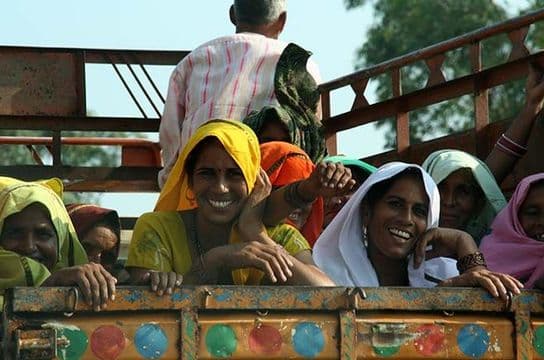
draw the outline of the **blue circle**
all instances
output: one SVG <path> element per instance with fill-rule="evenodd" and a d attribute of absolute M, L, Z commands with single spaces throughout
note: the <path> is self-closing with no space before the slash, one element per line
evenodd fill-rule
<path fill-rule="evenodd" d="M 156 324 L 148 323 L 140 326 L 135 333 L 134 338 L 135 347 L 140 355 L 147 359 L 159 359 L 167 349 L 168 345 L 168 339 L 162 328 Z"/>
<path fill-rule="evenodd" d="M 460 349 L 465 355 L 475 358 L 479 358 L 483 356 L 487 351 L 489 344 L 489 335 L 486 330 L 482 327 L 478 325 L 474 324 L 469 324 L 464 326 L 460 329 L 458 333 L 457 338 L 458 345 Z"/>
<path fill-rule="evenodd" d="M 296 352 L 305 357 L 314 357 L 320 353 L 323 349 L 325 344 L 325 339 L 321 328 L 312 322 L 301 322 L 295 328 L 292 337 L 292 342 Z"/>

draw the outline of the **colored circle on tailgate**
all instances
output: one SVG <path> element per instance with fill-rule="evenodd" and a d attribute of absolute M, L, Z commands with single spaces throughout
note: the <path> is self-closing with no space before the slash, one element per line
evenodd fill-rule
<path fill-rule="evenodd" d="M 159 325 L 152 323 L 148 323 L 140 326 L 136 331 L 134 338 L 134 343 L 138 353 L 147 359 L 159 359 L 168 348 L 168 339 L 163 329 Z"/>
<path fill-rule="evenodd" d="M 123 333 L 118 327 L 111 325 L 104 325 L 95 329 L 92 334 L 90 340 L 91 349 L 93 353 L 98 359 L 105 360 L 115 360 L 121 353 L 124 350 L 126 343 L 125 337 Z"/>
<path fill-rule="evenodd" d="M 69 343 L 69 345 L 64 348 L 60 347 L 59 351 L 59 356 L 61 360 L 79 360 L 85 352 L 87 348 L 88 344 L 88 338 L 86 334 L 82 331 L 78 329 L 72 329 L 64 328 L 59 331 L 59 337 L 66 337 Z"/>
<path fill-rule="evenodd" d="M 325 344 L 325 339 L 321 328 L 312 322 L 302 322 L 296 326 L 292 333 L 292 340 L 293 346 L 296 352 L 305 357 L 314 357 L 320 353 L 323 349 Z"/>
<path fill-rule="evenodd" d="M 280 351 L 283 341 L 280 332 L 275 328 L 271 326 L 262 324 L 258 324 L 258 325 L 254 327 L 250 333 L 248 341 L 250 350 L 257 354 L 273 354 Z"/>
<path fill-rule="evenodd" d="M 487 351 L 489 344 L 489 335 L 485 329 L 479 325 L 475 324 L 469 324 L 464 326 L 460 329 L 458 333 L 457 338 L 458 345 L 460 349 L 465 355 L 475 358 L 479 358 L 483 356 Z"/>
<path fill-rule="evenodd" d="M 445 342 L 445 335 L 443 330 L 440 326 L 431 324 L 419 326 L 419 328 L 415 331 L 420 334 L 418 338 L 414 341 L 414 345 L 417 351 L 426 356 L 430 356 L 435 354 L 443 350 Z"/>
<path fill-rule="evenodd" d="M 216 324 L 209 329 L 206 334 L 205 342 L 207 350 L 212 356 L 222 358 L 230 357 L 236 350 L 237 346 L 237 340 L 236 335 L 234 331 L 230 326 L 223 324 Z"/>
<path fill-rule="evenodd" d="M 534 333 L 533 342 L 533 346 L 535 350 L 540 356 L 544 356 L 544 326 L 539 326 L 535 329 Z"/>

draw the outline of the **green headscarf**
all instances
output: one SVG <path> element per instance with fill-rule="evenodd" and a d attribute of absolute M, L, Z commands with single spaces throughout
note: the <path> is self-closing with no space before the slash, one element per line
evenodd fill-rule
<path fill-rule="evenodd" d="M 283 125 L 289 134 L 291 143 L 303 149 L 314 163 L 321 161 L 327 155 L 327 151 L 324 136 L 323 127 L 316 115 L 317 108 L 319 101 L 319 92 L 316 82 L 306 68 L 307 61 L 311 53 L 292 43 L 285 48 L 278 61 L 275 72 L 275 80 L 274 84 L 276 97 L 280 106 L 265 106 L 259 111 L 253 111 L 242 121 L 258 134 L 265 123 L 269 121 L 277 121 Z"/>
<path fill-rule="evenodd" d="M 0 177 L 0 234 L 5 220 L 9 216 L 20 212 L 28 206 L 34 203 L 40 203 L 48 209 L 52 223 L 56 231 L 58 240 L 57 249 L 57 261 L 53 268 L 53 271 L 70 266 L 84 264 L 88 262 L 85 251 L 78 239 L 68 214 L 61 199 L 63 187 L 59 179 L 54 179 L 38 182 L 26 182 L 7 177 Z M 38 286 L 50 276 L 50 272 L 43 264 L 0 247 L 0 290 L 16 286 Z"/>
<path fill-rule="evenodd" d="M 486 202 L 481 211 L 477 216 L 470 220 L 465 231 L 472 235 L 478 245 L 483 237 L 487 234 L 494 219 L 498 212 L 506 206 L 507 202 L 502 192 L 493 175 L 485 163 L 476 157 L 460 150 L 455 150 L 447 149 L 434 152 L 427 157 L 422 166 L 438 184 L 455 171 L 465 168 L 470 169 L 476 181 L 482 190 L 486 198 Z"/>

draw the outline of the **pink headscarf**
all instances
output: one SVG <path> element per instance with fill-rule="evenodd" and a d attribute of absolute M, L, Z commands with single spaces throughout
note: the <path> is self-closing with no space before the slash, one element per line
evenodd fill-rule
<path fill-rule="evenodd" d="M 519 183 L 513 195 L 508 204 L 496 217 L 492 225 L 492 233 L 483 238 L 480 248 L 484 255 L 487 263 L 490 270 L 506 273 L 522 281 L 527 280 L 525 284 L 525 288 L 533 288 L 536 281 L 544 275 L 544 243 L 533 239 L 527 236 L 518 218 L 518 212 L 526 197 L 532 184 L 540 180 L 544 180 L 544 173 L 539 173 L 525 178 Z"/>

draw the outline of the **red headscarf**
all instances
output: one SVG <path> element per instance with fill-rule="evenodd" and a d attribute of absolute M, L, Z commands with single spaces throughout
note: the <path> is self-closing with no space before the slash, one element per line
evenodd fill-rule
<path fill-rule="evenodd" d="M 102 254 L 102 259 L 109 262 L 114 263 L 118 257 L 120 248 L 120 232 L 121 228 L 120 221 L 118 214 L 115 210 L 103 208 L 94 205 L 86 204 L 71 204 L 66 206 L 66 208 L 76 231 L 79 239 L 82 240 L 88 231 L 95 225 L 99 223 L 103 224 L 112 230 L 117 237 L 118 241 L 115 247 L 108 251 Z"/>
<path fill-rule="evenodd" d="M 261 166 L 266 172 L 273 186 L 283 186 L 301 180 L 308 178 L 314 170 L 315 166 L 307 154 L 300 148 L 294 145 L 284 142 L 275 141 L 261 144 Z M 300 230 L 303 235 L 312 247 L 323 229 L 323 218 L 324 214 L 323 201 L 322 197 L 318 197 L 312 205 L 312 208 L 306 222 Z M 293 224 L 287 219 L 287 223 Z"/>

